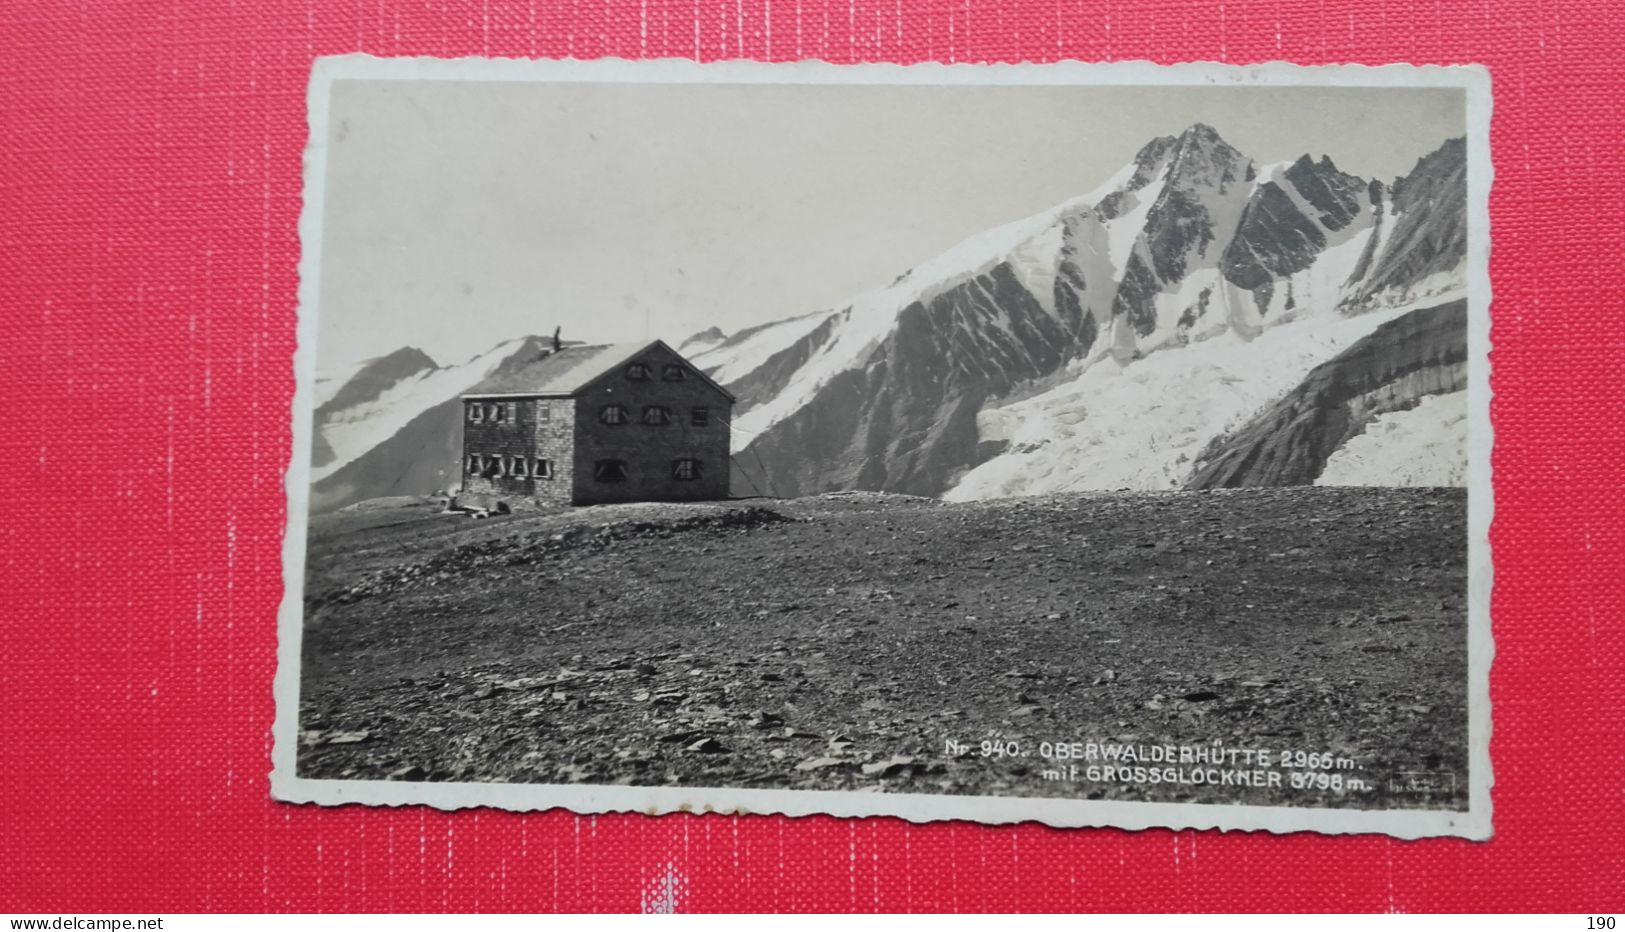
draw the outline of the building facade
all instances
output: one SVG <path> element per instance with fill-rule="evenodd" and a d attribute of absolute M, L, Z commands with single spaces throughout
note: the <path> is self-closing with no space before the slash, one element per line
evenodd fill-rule
<path fill-rule="evenodd" d="M 564 348 L 481 384 L 463 396 L 462 486 L 465 492 L 577 505 L 617 502 L 718 500 L 729 497 L 730 426 L 734 398 L 662 341 L 646 343 Z"/>

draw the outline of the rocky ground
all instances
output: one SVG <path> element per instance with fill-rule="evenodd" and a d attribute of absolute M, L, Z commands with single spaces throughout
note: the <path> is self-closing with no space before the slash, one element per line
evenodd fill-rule
<path fill-rule="evenodd" d="M 312 519 L 298 767 L 303 777 L 726 786 L 1262 803 L 1370 808 L 1466 806 L 1466 494 L 1460 490 L 1291 488 L 1203 492 L 1095 494 L 961 504 L 864 493 L 698 505 L 629 505 L 467 518 L 414 499 L 381 500 Z M 1317 755 L 1307 769 L 1280 767 L 1281 786 L 1233 787 L 1091 781 L 1040 755 L 1047 742 L 1147 747 L 1173 743 Z"/>

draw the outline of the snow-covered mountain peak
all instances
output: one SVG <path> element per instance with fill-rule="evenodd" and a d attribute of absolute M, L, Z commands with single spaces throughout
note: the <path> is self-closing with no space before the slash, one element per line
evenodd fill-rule
<path fill-rule="evenodd" d="M 777 494 L 825 488 L 879 488 L 936 495 L 952 486 L 954 471 L 983 461 L 982 444 L 1002 441 L 1003 430 L 983 436 L 972 413 L 1053 389 L 1042 406 L 1048 415 L 1104 417 L 1091 430 L 1146 432 L 1101 412 L 1113 405 L 1098 393 L 1120 371 L 1157 407 L 1166 393 L 1211 392 L 1236 400 L 1235 411 L 1213 430 L 1244 416 L 1277 389 L 1262 381 L 1245 391 L 1222 389 L 1232 379 L 1258 381 L 1248 371 L 1288 346 L 1302 348 L 1301 362 L 1281 370 L 1289 380 L 1335 351 L 1322 332 L 1353 338 L 1420 301 L 1449 296 L 1460 279 L 1458 230 L 1444 217 L 1412 232 L 1426 208 L 1406 214 L 1402 205 L 1427 196 L 1448 214 L 1457 192 L 1447 150 L 1399 190 L 1383 217 L 1384 187 L 1347 173 L 1321 153 L 1262 166 L 1229 144 L 1213 127 L 1201 124 L 1146 143 L 1130 163 L 1092 191 L 1040 213 L 978 234 L 835 311 L 785 332 L 792 341 L 755 350 L 756 370 L 731 369 L 731 386 L 742 400 L 733 440 L 763 474 L 754 487 Z M 1006 494 L 1035 476 L 1024 467 L 973 494 Z M 1235 364 L 1203 369 L 1182 348 L 1199 344 Z M 1108 474 L 1077 477 L 1075 465 L 1060 461 L 1041 467 L 1089 488 Z M 1186 465 L 1169 459 L 1156 473 L 1175 483 Z M 1369 309 L 1386 312 L 1341 328 L 1338 322 Z M 1382 290 L 1352 311 L 1348 301 L 1381 285 Z M 1213 437 L 1203 427 L 1187 439 L 1197 449 Z M 1220 387 L 1197 388 L 1211 375 Z M 1416 236 L 1433 239 L 1418 250 Z"/>
<path fill-rule="evenodd" d="M 1226 142 L 1212 127 L 1199 123 L 1194 125 L 1179 136 L 1173 151 L 1169 172 L 1170 187 L 1177 188 L 1213 187 L 1224 193 L 1230 185 L 1244 178 L 1252 161 Z"/>
<path fill-rule="evenodd" d="M 1205 146 L 1227 145 L 1215 128 L 1201 121 L 1193 124 L 1181 133 L 1178 138 L 1182 144 L 1192 143 Z"/>

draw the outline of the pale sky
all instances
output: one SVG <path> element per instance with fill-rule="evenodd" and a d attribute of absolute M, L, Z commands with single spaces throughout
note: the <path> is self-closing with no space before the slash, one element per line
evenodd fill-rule
<path fill-rule="evenodd" d="M 574 84 L 432 81 L 340 81 L 333 84 L 319 302 L 318 369 L 325 372 L 408 345 L 419 346 L 442 365 L 465 360 L 510 337 L 562 329 L 566 338 L 598 343 L 660 337 L 673 344 L 714 324 L 729 333 L 752 324 L 834 308 L 982 230 L 1042 211 L 1101 184 L 1152 139 L 1206 121 L 1237 149 L 1261 163 L 1328 154 L 1343 171 L 1390 181 L 1465 126 L 1464 95 L 1459 89 L 1178 87 Z"/>

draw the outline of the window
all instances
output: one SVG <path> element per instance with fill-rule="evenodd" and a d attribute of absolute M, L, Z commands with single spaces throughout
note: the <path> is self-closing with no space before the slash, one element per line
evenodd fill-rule
<path fill-rule="evenodd" d="M 481 457 L 477 454 L 470 454 L 466 457 L 465 472 L 469 475 L 478 475 L 482 469 Z"/>
<path fill-rule="evenodd" d="M 661 405 L 651 405 L 643 408 L 642 421 L 645 425 L 664 426 L 671 422 L 671 410 Z"/>
<path fill-rule="evenodd" d="M 677 459 L 672 462 L 672 479 L 685 481 L 699 479 L 701 475 L 701 466 L 700 461 L 693 459 Z"/>
<path fill-rule="evenodd" d="M 627 380 L 634 381 L 647 381 L 650 377 L 649 367 L 642 363 L 631 363 L 626 368 L 625 372 Z"/>
<path fill-rule="evenodd" d="M 484 409 L 482 405 L 475 403 L 468 406 L 468 420 L 477 423 L 484 421 L 483 413 Z"/>
<path fill-rule="evenodd" d="M 594 479 L 599 482 L 618 482 L 625 481 L 627 477 L 627 464 L 620 460 L 609 459 L 596 461 L 594 469 Z"/>
<path fill-rule="evenodd" d="M 482 467 L 481 475 L 486 478 L 501 478 L 505 475 L 503 466 L 502 457 L 497 455 L 482 456 L 483 469 Z"/>
<path fill-rule="evenodd" d="M 672 382 L 684 381 L 686 378 L 686 372 L 685 367 L 680 364 L 665 364 L 662 368 L 662 380 Z"/>
<path fill-rule="evenodd" d="M 538 422 L 544 424 L 550 423 L 551 419 L 551 408 L 549 402 L 540 400 L 537 404 L 537 410 Z"/>
<path fill-rule="evenodd" d="M 618 404 L 605 405 L 600 411 L 599 418 L 600 422 L 607 425 L 619 425 L 626 424 L 630 418 L 626 407 Z"/>
<path fill-rule="evenodd" d="M 506 410 L 505 415 L 506 420 L 510 422 L 517 422 L 517 402 L 508 402 L 505 406 Z"/>
<path fill-rule="evenodd" d="M 501 405 L 495 404 L 486 405 L 486 419 L 492 422 L 499 422 L 503 420 L 503 409 Z"/>
<path fill-rule="evenodd" d="M 702 427 L 709 425 L 709 411 L 708 407 L 702 406 L 695 406 L 691 412 L 693 425 Z"/>
<path fill-rule="evenodd" d="M 533 477 L 539 479 L 553 479 L 553 471 L 551 459 L 539 458 L 534 461 L 534 466 L 532 472 Z"/>
<path fill-rule="evenodd" d="M 510 456 L 508 460 L 507 473 L 516 478 L 525 478 L 528 476 L 527 459 L 519 456 Z"/>

